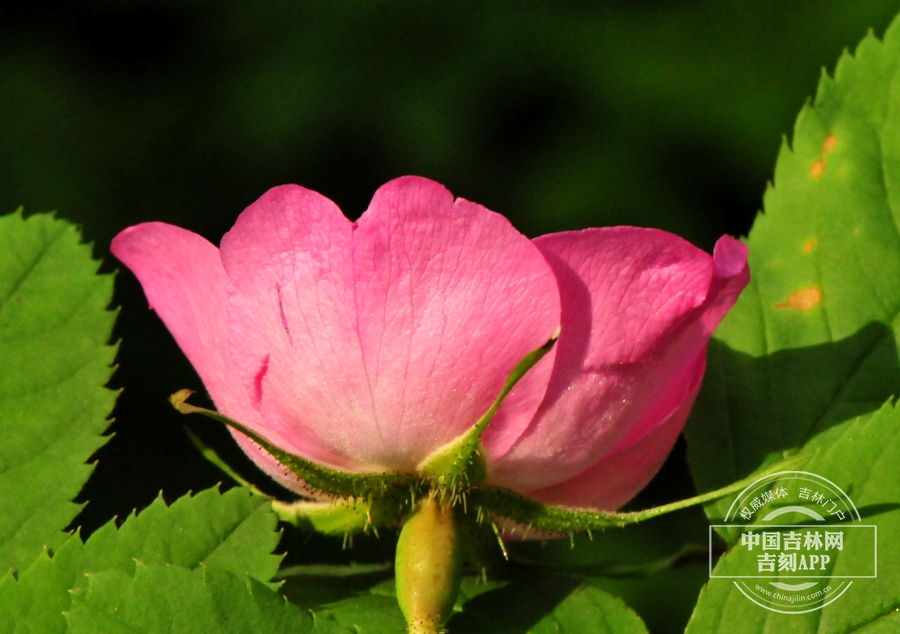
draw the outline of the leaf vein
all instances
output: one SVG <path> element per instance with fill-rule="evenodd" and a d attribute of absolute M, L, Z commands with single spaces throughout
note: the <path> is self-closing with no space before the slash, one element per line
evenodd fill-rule
<path fill-rule="evenodd" d="M 64 228 L 51 239 L 30 264 L 25 264 L 25 269 L 15 282 L 14 282 L 10 291 L 7 295 L 0 300 L 0 313 L 4 310 L 8 303 L 17 293 L 28 278 L 65 233 Z"/>

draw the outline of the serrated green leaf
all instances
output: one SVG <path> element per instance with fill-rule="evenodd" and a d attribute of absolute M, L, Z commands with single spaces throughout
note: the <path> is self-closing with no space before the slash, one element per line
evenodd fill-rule
<path fill-rule="evenodd" d="M 561 577 L 531 575 L 509 582 L 489 581 L 486 585 L 476 578 L 463 579 L 455 612 L 446 626 L 450 634 L 541 634 L 555 632 L 586 632 L 601 634 L 642 634 L 648 632 L 639 617 L 620 600 L 592 585 Z M 313 610 L 317 632 L 365 634 L 393 634 L 403 630 L 405 623 L 396 601 L 391 580 L 371 588 L 369 592 Z"/>
<path fill-rule="evenodd" d="M 161 497 L 139 514 L 131 516 L 117 529 L 111 522 L 95 532 L 86 542 L 84 552 L 86 571 L 115 569 L 132 574 L 136 559 L 146 564 L 169 564 L 192 569 L 201 564 L 239 574 L 246 574 L 263 583 L 268 582 L 276 573 L 282 557 L 271 554 L 280 540 L 280 532 L 276 531 L 277 519 L 271 511 L 269 501 L 242 488 L 234 488 L 222 494 L 216 487 L 191 496 L 184 496 L 167 507 Z"/>
<path fill-rule="evenodd" d="M 406 622 L 401 612 L 395 596 L 372 593 L 366 593 L 312 610 L 315 626 L 315 632 L 325 634 L 394 634 L 405 631 Z"/>
<path fill-rule="evenodd" d="M 34 563 L 19 574 L 18 579 L 9 573 L 0 580 L 0 633 L 5 634 L 36 632 L 43 634 L 62 634 L 67 630 L 62 614 L 70 605 L 69 589 L 73 588 L 81 573 L 83 544 L 77 535 L 73 535 L 60 546 L 52 559 L 47 552 L 42 553 Z"/>
<path fill-rule="evenodd" d="M 23 219 L 20 211 L 0 218 L 0 415 L 0 566 L 18 568 L 29 565 L 46 545 L 58 545 L 67 538 L 63 531 L 81 508 L 71 502 L 88 478 L 93 467 L 84 463 L 107 440 L 99 435 L 105 430 L 116 394 L 104 388 L 110 376 L 116 347 L 107 345 L 116 313 L 106 310 L 112 295 L 112 275 L 96 275 L 98 263 L 91 258 L 91 246 L 82 243 L 74 226 L 45 214 Z"/>
<path fill-rule="evenodd" d="M 276 530 L 276 519 L 265 499 L 235 488 L 223 494 L 215 488 L 191 496 L 185 496 L 167 508 L 161 497 L 139 514 L 130 516 L 119 529 L 111 522 L 97 531 L 83 545 L 79 535 L 73 535 L 57 549 L 52 558 L 45 552 L 16 578 L 9 574 L 0 581 L 0 614 L 13 615 L 6 631 L 0 618 L 0 633 L 19 632 L 64 633 L 67 628 L 62 614 L 69 609 L 70 591 L 82 589 L 92 574 L 114 571 L 131 577 L 139 565 L 163 566 L 172 565 L 186 569 L 223 570 L 242 577 L 246 575 L 266 583 L 276 572 L 281 557 L 270 555 L 281 535 Z"/>
<path fill-rule="evenodd" d="M 138 564 L 133 577 L 117 570 L 92 574 L 85 588 L 73 594 L 71 610 L 66 618 L 72 634 L 111 634 L 139 632 L 143 634 L 193 634 L 199 632 L 250 634 L 257 632 L 261 634 L 299 634 L 312 631 L 313 625 L 311 617 L 289 603 L 259 582 L 220 570 L 202 567 L 195 571 L 177 567 Z"/>
<path fill-rule="evenodd" d="M 900 568 L 896 565 L 900 558 L 900 483 L 895 470 L 900 462 L 900 410 L 888 404 L 867 420 L 858 420 L 842 427 L 840 437 L 810 462 L 806 470 L 825 477 L 847 491 L 862 515 L 864 523 L 877 525 L 878 561 L 877 578 L 855 579 L 843 595 L 821 609 L 803 614 L 781 614 L 760 607 L 743 595 L 730 579 L 711 579 L 702 593 L 687 630 L 688 634 L 758 634 L 777 632 L 840 634 L 900 631 Z M 830 574 L 857 574 L 862 565 L 871 566 L 870 562 L 859 561 L 861 549 L 854 549 L 849 542 L 864 535 L 850 531 L 845 537 L 845 548 L 841 551 L 833 551 Z M 713 574 L 752 574 L 756 566 L 756 555 L 743 548 L 736 548 L 721 558 Z"/>
<path fill-rule="evenodd" d="M 868 522 L 878 525 L 879 578 L 857 580 L 833 603 L 805 614 L 780 614 L 751 603 L 729 579 L 709 579 L 687 630 L 692 633 L 813 632 L 835 634 L 899 629 L 900 575 L 891 563 L 900 559 L 900 488 L 895 474 L 900 454 L 900 415 L 886 401 L 900 394 L 897 340 L 900 323 L 900 53 L 900 21 L 895 20 L 882 43 L 870 34 L 853 55 L 843 55 L 832 79 L 823 75 L 814 104 L 803 108 L 796 124 L 792 149 L 783 146 L 776 165 L 775 185 L 766 192 L 765 213 L 759 217 L 749 238 L 751 283 L 710 346 L 708 374 L 687 430 L 690 463 L 699 488 L 706 489 L 743 475 L 788 451 L 819 451 L 803 470 L 826 477 L 848 492 Z M 755 570 L 747 548 L 730 550 L 719 562 L 714 573 Z M 858 563 L 849 548 L 831 562 L 834 574 Z M 706 507 L 709 517 L 723 517 L 730 499 Z"/>
<path fill-rule="evenodd" d="M 686 432 L 692 471 L 700 491 L 717 488 L 799 448 L 828 447 L 856 417 L 876 411 L 887 399 L 900 394 L 900 368 L 897 345 L 900 311 L 900 111 L 900 23 L 895 21 L 881 43 L 872 34 L 864 39 L 853 56 L 845 53 L 838 64 L 834 79 L 822 76 L 814 104 L 804 107 L 797 120 L 792 147 L 782 146 L 775 170 L 775 178 L 764 198 L 765 212 L 758 217 L 749 238 L 751 282 L 720 327 L 710 346 L 707 375 Z M 722 517 L 730 499 L 706 507 L 710 517 Z"/>
<path fill-rule="evenodd" d="M 371 587 L 384 580 L 393 577 L 393 561 L 380 564 L 352 564 L 347 565 L 315 564 L 293 566 L 279 570 L 279 578 L 284 580 L 279 591 L 295 605 L 304 609 L 314 609 L 324 605 L 366 593 Z"/>
<path fill-rule="evenodd" d="M 648 632 L 641 619 L 619 599 L 590 584 L 583 584 L 575 580 L 558 577 L 534 577 L 512 582 L 499 589 L 481 594 L 465 604 L 461 612 L 451 618 L 448 625 L 451 634 L 472 634 L 486 632 L 498 634 L 548 634 L 552 632 L 586 632 L 601 634 L 638 634 Z"/>
<path fill-rule="evenodd" d="M 511 559 L 530 568 L 581 579 L 589 579 L 592 584 L 621 599 L 640 616 L 653 634 L 682 634 L 696 603 L 698 594 L 708 578 L 707 553 L 708 523 L 702 509 L 696 508 L 681 513 L 663 516 L 652 521 L 594 533 L 591 539 L 588 535 L 577 536 L 572 540 L 529 540 L 507 544 Z"/>

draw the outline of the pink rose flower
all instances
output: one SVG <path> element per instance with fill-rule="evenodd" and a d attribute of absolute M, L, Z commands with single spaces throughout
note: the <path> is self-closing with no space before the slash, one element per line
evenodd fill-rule
<path fill-rule="evenodd" d="M 747 247 L 727 235 L 718 240 L 712 257 L 678 237 L 658 230 L 623 227 L 556 233 L 529 240 L 500 215 L 452 195 L 443 186 L 421 177 L 402 177 L 381 187 L 358 222 L 348 221 L 333 202 L 294 184 L 271 189 L 243 212 L 217 248 L 197 234 L 163 223 L 146 223 L 125 229 L 112 242 L 112 252 L 137 275 L 149 300 L 195 368 L 219 411 L 291 453 L 346 472 L 415 471 L 432 453 L 470 429 L 490 407 L 516 363 L 561 330 L 557 344 L 509 393 L 481 439 L 488 466 L 488 482 L 555 505 L 614 510 L 634 496 L 655 475 L 681 430 L 701 384 L 708 338 L 748 282 Z M 246 437 L 234 433 L 242 447 L 270 476 L 301 492 L 303 484 Z"/>

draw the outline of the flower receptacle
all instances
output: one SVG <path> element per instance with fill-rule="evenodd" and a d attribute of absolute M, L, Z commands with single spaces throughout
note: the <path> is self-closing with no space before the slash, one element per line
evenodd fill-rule
<path fill-rule="evenodd" d="M 409 634 L 436 634 L 443 631 L 441 626 L 451 614 L 460 585 L 462 565 L 462 547 L 453 508 L 438 497 L 426 497 L 420 501 L 412 514 L 402 528 L 397 545 L 395 567 L 397 598 L 407 623 Z"/>

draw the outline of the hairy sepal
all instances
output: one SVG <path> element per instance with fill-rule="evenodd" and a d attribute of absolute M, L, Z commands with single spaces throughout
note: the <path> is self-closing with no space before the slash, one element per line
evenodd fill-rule
<path fill-rule="evenodd" d="M 292 502 L 282 502 L 274 499 L 271 507 L 281 520 L 302 528 L 328 535 L 348 535 L 372 532 L 377 535 L 378 529 L 385 526 L 396 525 L 409 509 L 411 501 L 407 500 L 399 504 L 392 500 L 348 498 L 329 501 L 317 501 L 303 500 Z"/>
<path fill-rule="evenodd" d="M 182 414 L 200 414 L 222 423 L 248 437 L 277 460 L 311 488 L 333 497 L 358 499 L 395 498 L 399 501 L 415 496 L 419 487 L 418 479 L 414 474 L 398 472 L 368 473 L 349 473 L 328 468 L 280 449 L 264 437 L 240 423 L 212 410 L 193 406 L 185 401 L 193 394 L 192 390 L 185 389 L 172 394 L 169 399 L 171 404 Z"/>
<path fill-rule="evenodd" d="M 369 473 L 356 474 L 334 470 L 282 450 L 266 438 L 242 424 L 215 411 L 188 404 L 187 400 L 194 392 L 188 389 L 181 390 L 171 395 L 169 399 L 174 408 L 183 414 L 198 413 L 224 424 L 248 437 L 275 458 L 311 488 L 332 497 L 353 500 L 379 500 L 379 506 L 390 506 L 397 509 L 397 519 L 405 512 L 403 507 L 427 489 L 437 490 L 441 497 L 457 501 L 460 495 L 483 482 L 488 473 L 480 441 L 481 436 L 505 398 L 522 377 L 552 350 L 559 336 L 558 328 L 545 344 L 527 354 L 511 371 L 500 393 L 488 410 L 469 431 L 439 449 L 421 463 L 415 474 L 399 472 Z M 353 523 L 349 515 L 335 522 Z M 225 466 L 224 470 L 234 477 L 231 470 Z"/>
<path fill-rule="evenodd" d="M 487 476 L 487 466 L 480 440 L 483 433 L 506 397 L 516 384 L 545 356 L 551 351 L 559 337 L 560 331 L 558 327 L 551 338 L 540 347 L 528 353 L 511 371 L 500 393 L 486 413 L 466 432 L 437 450 L 425 459 L 417 468 L 417 472 L 423 477 L 432 481 L 442 494 L 449 493 L 453 499 L 484 482 Z"/>
<path fill-rule="evenodd" d="M 489 410 L 470 431 L 436 452 L 423 463 L 416 474 L 396 472 L 354 474 L 330 469 L 284 451 L 242 424 L 213 411 L 187 404 L 192 390 L 181 390 L 170 397 L 171 404 L 182 414 L 198 413 L 223 423 L 252 439 L 309 486 L 333 499 L 326 502 L 273 503 L 273 508 L 283 520 L 327 534 L 352 534 L 399 523 L 416 505 L 416 500 L 428 497 L 461 509 L 463 516 L 474 511 L 476 524 L 489 524 L 500 537 L 495 519 L 503 524 L 508 533 L 520 528 L 526 533 L 533 530 L 545 534 L 573 534 L 632 524 L 674 511 L 709 502 L 739 491 L 755 480 L 768 474 L 800 467 L 812 456 L 805 454 L 791 456 L 762 471 L 721 489 L 659 507 L 633 512 L 608 512 L 548 505 L 511 490 L 483 485 L 486 472 L 480 441 L 481 434 L 507 394 L 526 373 L 551 350 L 558 337 L 558 331 L 545 345 L 529 353 L 511 372 L 502 391 Z"/>
<path fill-rule="evenodd" d="M 799 468 L 811 458 L 811 454 L 797 454 L 783 460 L 764 470 L 721 489 L 683 500 L 645 510 L 629 512 L 603 512 L 594 510 L 562 507 L 543 504 L 516 492 L 496 487 L 483 487 L 469 492 L 467 502 L 470 508 L 474 508 L 480 521 L 493 521 L 498 518 L 510 521 L 515 528 L 508 528 L 506 532 L 514 534 L 520 529 L 526 537 L 528 532 L 535 531 L 545 534 L 570 534 L 587 532 L 637 523 L 671 512 L 703 504 L 740 491 L 753 482 L 770 474 Z"/>

